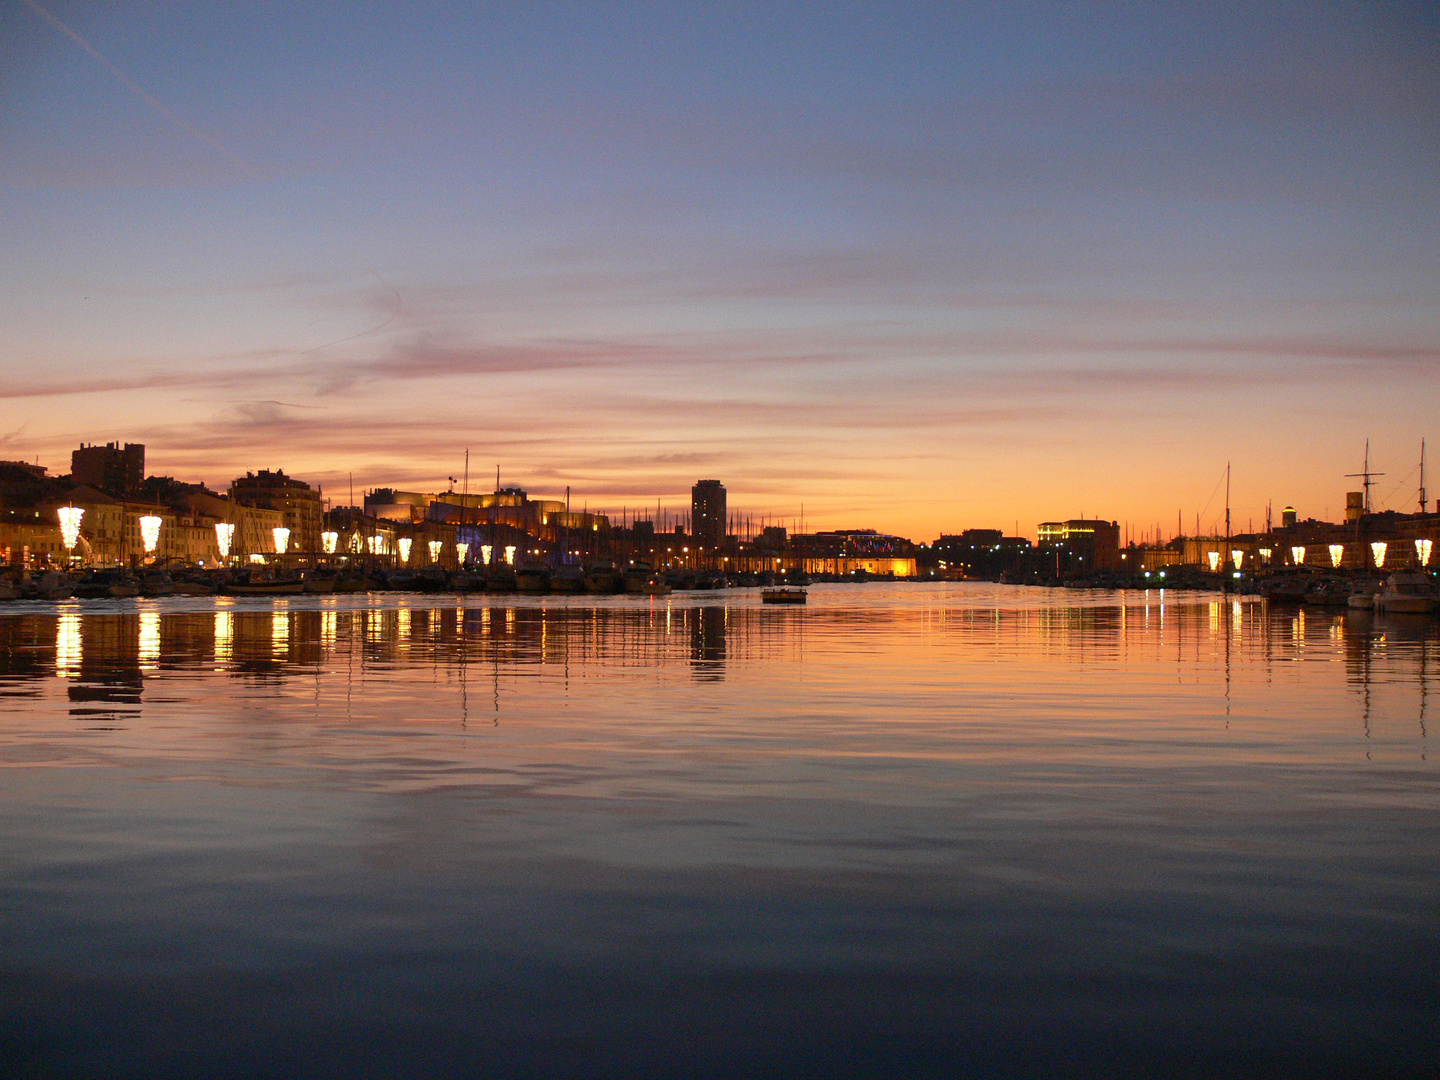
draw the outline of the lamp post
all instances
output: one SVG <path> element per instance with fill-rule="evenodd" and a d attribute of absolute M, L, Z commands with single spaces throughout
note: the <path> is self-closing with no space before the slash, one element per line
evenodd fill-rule
<path fill-rule="evenodd" d="M 139 518 L 138 522 L 141 532 L 142 547 L 144 554 L 147 558 L 153 558 L 157 549 L 159 536 L 162 523 L 162 518 L 152 515 L 147 515 Z"/>
<path fill-rule="evenodd" d="M 231 554 L 234 534 L 236 527 L 234 523 L 220 522 L 215 525 L 218 552 L 223 562 L 228 562 Z"/>
<path fill-rule="evenodd" d="M 73 550 L 78 543 L 80 536 L 80 526 L 84 511 L 81 507 L 65 506 L 58 509 L 58 514 L 63 544 L 67 551 L 67 567 L 73 559 Z"/>

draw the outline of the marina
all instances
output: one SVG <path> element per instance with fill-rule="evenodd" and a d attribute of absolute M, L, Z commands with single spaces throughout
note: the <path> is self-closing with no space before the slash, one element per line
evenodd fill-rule
<path fill-rule="evenodd" d="M 235 1075 L 265 1073 L 323 1046 L 323 1076 L 365 1071 L 619 1076 L 657 1070 L 713 1077 L 845 1071 L 856 1059 L 895 1073 L 1335 1075 L 1369 1069 L 1419 1077 L 1440 1064 L 1426 1030 L 1440 946 L 1433 869 L 1440 854 L 1432 727 L 1440 619 L 1285 605 L 1221 594 L 1044 590 L 979 583 L 817 585 L 803 608 L 771 609 L 749 590 L 644 595 L 175 597 L 14 603 L 0 611 L 1 898 L 9 932 L 0 948 L 8 1056 L 35 1069 L 133 1075 L 224 1060 Z"/>

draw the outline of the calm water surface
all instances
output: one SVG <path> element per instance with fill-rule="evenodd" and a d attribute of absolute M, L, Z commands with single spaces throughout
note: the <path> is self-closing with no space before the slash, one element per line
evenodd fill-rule
<path fill-rule="evenodd" d="M 1440 664 L 1440 620 L 1292 610 L 1197 594 L 1052 592 L 978 585 L 814 586 L 807 608 L 763 608 L 755 591 L 634 598 L 340 597 L 9 605 L 0 614 L 0 1074 L 7 1076 L 246 1076 L 1435 1075 L 1440 1072 L 1440 785 L 1428 733 Z"/>

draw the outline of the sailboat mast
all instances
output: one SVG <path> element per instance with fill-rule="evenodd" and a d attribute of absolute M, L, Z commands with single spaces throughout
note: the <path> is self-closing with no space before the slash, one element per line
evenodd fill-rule
<path fill-rule="evenodd" d="M 1427 497 L 1425 482 L 1424 468 L 1425 462 L 1425 441 L 1422 437 L 1420 460 L 1420 479 L 1419 494 L 1420 512 L 1422 515 L 1426 513 Z"/>

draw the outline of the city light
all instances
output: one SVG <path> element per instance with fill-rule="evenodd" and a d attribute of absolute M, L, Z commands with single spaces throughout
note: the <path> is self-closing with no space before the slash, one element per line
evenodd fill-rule
<path fill-rule="evenodd" d="M 492 545 L 487 544 L 481 546 L 482 564 L 486 566 L 490 565 L 492 557 L 493 549 Z"/>
<path fill-rule="evenodd" d="M 385 537 L 379 534 L 375 534 L 367 538 L 367 547 L 371 555 L 377 556 L 387 554 Z"/>
<path fill-rule="evenodd" d="M 148 515 L 140 517 L 138 522 L 141 532 L 142 547 L 146 555 L 153 555 L 157 547 L 162 520 L 159 516 Z"/>
<path fill-rule="evenodd" d="M 402 537 L 397 540 L 397 549 L 400 560 L 402 564 L 408 564 L 412 547 L 412 539 L 408 537 Z"/>
<path fill-rule="evenodd" d="M 232 523 L 219 522 L 215 526 L 217 546 L 221 559 L 228 559 L 230 555 L 236 526 Z"/>
<path fill-rule="evenodd" d="M 1383 568 L 1385 562 L 1388 544 L 1383 541 L 1375 541 L 1370 544 L 1374 564 L 1377 569 Z"/>
<path fill-rule="evenodd" d="M 516 549 L 515 545 L 506 545 L 504 551 L 505 563 L 512 565 L 514 564 Z"/>
<path fill-rule="evenodd" d="M 1292 546 L 1290 550 L 1293 564 L 1297 566 L 1303 565 L 1305 561 L 1306 548 L 1303 546 Z"/>
<path fill-rule="evenodd" d="M 1418 564 L 1423 567 L 1427 566 L 1430 560 L 1432 551 L 1433 543 L 1431 539 L 1424 538 L 1414 540 Z"/>
<path fill-rule="evenodd" d="M 81 520 L 85 511 L 81 508 L 70 506 L 65 506 L 58 509 L 63 545 L 69 553 L 79 542 Z"/>
<path fill-rule="evenodd" d="M 443 547 L 443 541 L 435 540 L 428 541 L 428 548 L 430 556 L 430 561 L 434 563 L 439 561 L 441 552 Z"/>
<path fill-rule="evenodd" d="M 287 551 L 290 534 L 290 530 L 282 526 L 272 528 L 272 533 L 274 541 L 274 546 L 276 553 L 283 554 Z"/>
<path fill-rule="evenodd" d="M 321 533 L 322 547 L 324 553 L 332 555 L 336 553 L 338 549 L 338 533 L 334 531 L 325 531 Z"/>
<path fill-rule="evenodd" d="M 470 545 L 465 542 L 457 542 L 455 546 L 457 555 L 457 559 L 462 566 L 467 558 Z"/>
<path fill-rule="evenodd" d="M 1273 553 L 1272 549 L 1268 548 L 1258 548 L 1258 553 L 1262 560 L 1266 562 L 1269 562 Z"/>
<path fill-rule="evenodd" d="M 1331 544 L 1328 548 L 1333 568 L 1339 568 L 1342 562 L 1344 553 L 1344 547 L 1340 544 Z"/>
<path fill-rule="evenodd" d="M 1206 553 L 1209 568 L 1212 573 L 1217 572 L 1221 556 L 1218 551 L 1210 551 Z"/>
<path fill-rule="evenodd" d="M 1230 553 L 1234 568 L 1237 571 L 1241 570 L 1245 551 L 1237 549 L 1232 549 Z"/>

